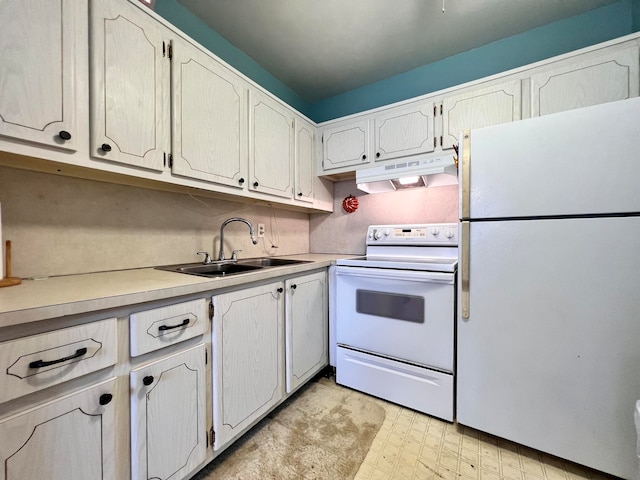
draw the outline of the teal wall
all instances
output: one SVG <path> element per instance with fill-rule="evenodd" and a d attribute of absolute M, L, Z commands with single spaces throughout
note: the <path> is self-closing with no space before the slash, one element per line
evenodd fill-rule
<path fill-rule="evenodd" d="M 568 19 L 556 22 L 438 61 L 354 90 L 310 104 L 306 102 L 249 57 L 232 45 L 174 0 L 156 0 L 156 12 L 241 72 L 290 105 L 316 122 L 321 122 L 425 94 L 497 73 L 635 32 L 640 30 L 640 0 L 622 0 Z"/>
<path fill-rule="evenodd" d="M 223 37 L 199 19 L 175 0 L 156 0 L 154 10 L 162 17 L 181 30 L 249 78 L 297 110 L 308 116 L 309 105 L 292 90 L 258 64 L 250 57 L 230 43 Z"/>

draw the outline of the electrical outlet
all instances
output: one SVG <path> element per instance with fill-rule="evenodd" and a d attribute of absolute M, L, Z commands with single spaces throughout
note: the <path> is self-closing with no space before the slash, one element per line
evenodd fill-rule
<path fill-rule="evenodd" d="M 257 226 L 257 235 L 260 239 L 261 238 L 265 236 L 265 225 L 262 223 L 258 223 Z"/>

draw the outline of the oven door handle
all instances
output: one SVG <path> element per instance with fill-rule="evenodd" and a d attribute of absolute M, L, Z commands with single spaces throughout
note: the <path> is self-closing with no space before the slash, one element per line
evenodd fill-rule
<path fill-rule="evenodd" d="M 363 277 L 375 280 L 381 279 L 415 281 L 418 282 L 433 283 L 454 284 L 455 280 L 455 273 L 443 272 L 420 271 L 414 270 L 402 270 L 343 266 L 336 266 L 336 275 L 346 276 Z"/>

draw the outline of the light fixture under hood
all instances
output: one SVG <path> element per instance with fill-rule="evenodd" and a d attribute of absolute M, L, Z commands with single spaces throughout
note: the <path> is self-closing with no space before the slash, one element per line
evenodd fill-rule
<path fill-rule="evenodd" d="M 379 193 L 395 191 L 400 189 L 423 186 L 430 187 L 458 184 L 457 168 L 454 158 L 454 152 L 447 154 L 417 158 L 413 160 L 382 165 L 375 167 L 356 170 L 356 178 L 357 188 L 368 193 Z"/>

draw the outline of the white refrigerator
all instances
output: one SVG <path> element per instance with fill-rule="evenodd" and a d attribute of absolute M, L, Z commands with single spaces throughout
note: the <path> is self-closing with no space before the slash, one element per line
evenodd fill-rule
<path fill-rule="evenodd" d="M 636 98 L 465 132 L 461 135 L 460 166 L 460 205 L 461 235 L 458 284 L 456 417 L 459 423 L 624 478 L 633 478 L 636 458 L 636 435 L 633 417 L 636 399 L 640 399 L 640 98 Z"/>

